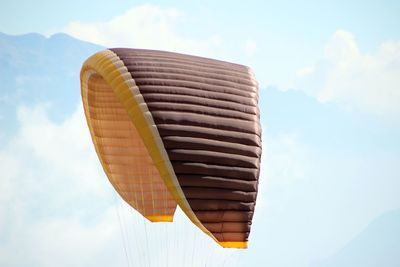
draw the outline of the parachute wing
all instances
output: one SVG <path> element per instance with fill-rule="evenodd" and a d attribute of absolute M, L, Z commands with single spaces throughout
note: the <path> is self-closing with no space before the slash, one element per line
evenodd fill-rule
<path fill-rule="evenodd" d="M 172 221 L 177 203 L 194 224 L 224 247 L 246 248 L 256 201 L 261 155 L 261 129 L 259 119 L 257 83 L 249 68 L 232 63 L 162 51 L 117 48 L 100 51 L 86 60 L 81 71 L 81 89 L 86 117 L 95 148 L 104 170 L 116 190 L 126 202 L 151 221 Z"/>

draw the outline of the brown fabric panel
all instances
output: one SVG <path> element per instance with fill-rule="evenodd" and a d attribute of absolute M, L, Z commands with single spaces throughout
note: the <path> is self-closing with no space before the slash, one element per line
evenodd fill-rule
<path fill-rule="evenodd" d="M 198 82 L 181 80 L 174 80 L 171 76 L 171 79 L 151 78 L 153 79 L 147 78 L 135 78 L 135 83 L 142 85 L 151 85 L 162 86 L 167 83 L 170 86 L 177 86 L 196 89 L 199 90 L 222 93 L 234 96 L 245 98 L 254 99 L 258 99 L 258 95 L 256 93 L 243 91 L 239 89 L 233 88 L 217 85 L 212 85 Z"/>
<path fill-rule="evenodd" d="M 205 222 L 250 222 L 253 217 L 253 211 L 240 211 L 225 210 L 221 211 L 195 211 L 195 213 L 197 217 L 200 221 Z"/>
<path fill-rule="evenodd" d="M 206 222 L 203 224 L 210 232 L 217 233 L 223 233 L 227 232 L 236 233 L 242 233 L 249 232 L 251 227 L 251 223 L 247 222 L 226 222 L 210 223 Z"/>
<path fill-rule="evenodd" d="M 173 103 L 201 104 L 213 107 L 218 107 L 226 109 L 234 110 L 253 115 L 259 115 L 259 110 L 257 107 L 257 101 L 254 100 L 217 92 L 212 92 L 190 88 L 173 86 L 166 86 L 142 85 L 140 89 L 147 103 L 161 101 Z"/>
<path fill-rule="evenodd" d="M 184 174 L 194 174 L 216 176 L 229 178 L 234 179 L 253 181 L 257 181 L 258 175 L 257 169 L 251 168 L 234 167 L 228 166 L 215 165 L 200 163 L 183 162 L 177 161 L 171 161 L 172 164 L 177 175 Z"/>
<path fill-rule="evenodd" d="M 112 50 L 119 56 L 123 58 L 127 65 L 129 65 L 130 60 L 133 59 L 132 62 L 151 61 L 156 62 L 158 66 L 160 62 L 189 64 L 196 67 L 212 68 L 221 71 L 225 71 L 234 74 L 249 76 L 248 67 L 241 65 L 207 58 L 188 55 L 170 52 L 154 50 L 140 49 L 118 48 L 114 48 L 110 50 Z"/>
<path fill-rule="evenodd" d="M 233 119 L 224 118 L 211 116 L 207 115 L 202 115 L 189 113 L 168 111 L 152 111 L 153 118 L 156 124 L 181 124 L 191 126 L 198 126 L 203 127 L 241 132 L 252 134 L 261 135 L 261 128 L 258 121 L 256 122 L 240 121 Z"/>
<path fill-rule="evenodd" d="M 249 192 L 233 190 L 228 189 L 212 188 L 205 188 L 181 186 L 183 190 L 184 188 L 184 192 L 187 199 L 198 199 L 203 200 L 207 199 L 222 200 L 235 200 L 239 201 L 250 202 L 254 201 L 256 196 L 256 192 Z"/>
<path fill-rule="evenodd" d="M 124 59 L 128 63 L 131 59 L 135 59 L 131 62 L 135 65 L 137 65 L 144 61 L 148 63 L 149 62 L 154 62 L 157 66 L 163 64 L 171 64 L 180 65 L 180 69 L 181 68 L 193 67 L 195 69 L 201 68 L 203 72 L 204 69 L 217 70 L 221 73 L 232 75 L 241 75 L 248 79 L 249 79 L 249 75 L 247 67 L 242 65 L 211 59 L 200 57 L 175 53 L 171 52 L 150 50 L 144 51 L 139 51 L 137 48 L 136 51 L 121 51 L 120 55 L 126 52 Z M 253 83 L 255 79 L 250 79 Z"/>
<path fill-rule="evenodd" d="M 207 65 L 199 65 L 195 63 L 185 64 L 181 62 L 171 62 L 156 60 L 152 60 L 140 58 L 124 58 L 124 61 L 129 72 L 133 75 L 138 74 L 138 79 L 142 75 L 143 71 L 137 69 L 142 69 L 146 68 L 146 72 L 156 73 L 161 69 L 160 73 L 166 73 L 184 76 L 191 76 L 197 78 L 207 77 L 215 80 L 217 78 L 228 83 L 238 83 L 239 86 L 236 85 L 234 89 L 237 93 L 237 90 L 247 92 L 255 93 L 254 97 L 258 100 L 258 92 L 256 82 L 249 74 L 238 71 L 228 71 L 225 69 L 209 67 L 203 67 Z M 188 74 L 188 69 L 192 73 Z"/>
<path fill-rule="evenodd" d="M 124 57 L 124 61 L 128 64 L 126 66 L 131 73 L 135 73 L 139 71 L 154 71 L 191 74 L 199 76 L 203 75 L 210 75 L 210 77 L 214 77 L 214 79 L 217 75 L 219 79 L 235 82 L 246 85 L 257 87 L 257 83 L 252 76 L 245 72 L 241 71 L 234 70 L 227 68 L 221 68 L 221 66 L 216 67 L 212 65 L 193 62 L 189 62 L 186 60 L 178 60 L 162 59 L 151 57 L 131 57 L 127 56 L 129 57 Z"/>
<path fill-rule="evenodd" d="M 209 106 L 196 103 L 187 104 L 185 103 L 177 103 L 155 102 L 147 102 L 148 108 L 153 111 L 171 111 L 178 112 L 193 113 L 213 116 L 225 118 L 235 119 L 247 121 L 254 121 L 258 119 L 251 115 L 241 112 L 219 108 Z"/>
<path fill-rule="evenodd" d="M 229 232 L 225 232 L 221 233 L 213 232 L 214 237 L 223 242 L 224 241 L 238 242 L 243 241 L 247 241 L 249 234 L 249 232 L 238 233 L 234 232 L 235 233 Z"/>
<path fill-rule="evenodd" d="M 203 150 L 234 154 L 258 158 L 261 156 L 261 150 L 258 146 L 254 146 L 244 145 L 232 142 L 227 142 L 219 140 L 215 140 L 203 138 L 188 137 L 180 136 L 165 136 L 163 139 L 165 147 L 170 150 L 178 148 L 185 149 L 199 150 Z"/>
<path fill-rule="evenodd" d="M 252 92 L 256 93 L 254 86 L 245 85 L 231 81 L 227 79 L 221 79 L 227 77 L 227 76 L 218 75 L 217 77 L 210 77 L 210 75 L 201 75 L 202 73 L 198 71 L 190 74 L 182 73 L 178 73 L 172 70 L 171 72 L 159 72 L 155 71 L 139 72 L 130 71 L 137 81 L 138 80 L 143 79 L 156 80 L 160 79 L 163 80 L 167 79 L 172 80 L 170 84 L 174 84 L 177 81 L 193 82 L 200 85 L 202 87 L 207 85 L 207 86 L 227 87 L 230 89 L 240 90 L 246 92 Z"/>
<path fill-rule="evenodd" d="M 137 57 L 132 65 L 125 65 L 131 73 L 136 76 L 146 73 L 150 72 L 154 73 L 171 73 L 182 74 L 194 77 L 204 77 L 218 80 L 231 82 L 234 87 L 236 84 L 254 87 L 258 86 L 256 82 L 247 78 L 249 77 L 245 75 L 239 75 L 242 73 L 238 72 L 234 73 L 225 71 L 216 71 L 215 68 L 196 66 L 189 64 L 181 62 L 182 63 L 174 63 L 168 62 L 162 63 L 159 61 L 151 66 L 148 64 L 138 64 L 138 60 Z"/>
<path fill-rule="evenodd" d="M 212 211 L 225 210 L 248 211 L 253 211 L 255 205 L 254 201 L 250 202 L 245 202 L 234 200 L 223 200 L 215 199 L 217 200 L 205 199 L 188 199 L 188 201 L 190 205 L 194 211 Z"/>
<path fill-rule="evenodd" d="M 258 186 L 257 181 L 250 181 L 220 177 L 202 175 L 186 174 L 180 174 L 179 177 L 179 182 L 182 187 L 200 187 L 219 188 L 237 190 L 248 192 L 256 192 Z"/>
<path fill-rule="evenodd" d="M 187 200 L 198 219 L 220 241 L 246 241 L 249 234 L 257 194 L 261 152 L 261 126 L 259 122 L 258 95 L 257 83 L 248 67 L 226 62 L 162 51 L 129 49 L 112 49 L 122 60 L 138 86 L 157 127 L 176 175 Z"/>
<path fill-rule="evenodd" d="M 124 62 L 127 62 L 127 65 L 131 65 L 130 62 L 135 65 L 139 63 L 144 62 L 151 65 L 153 63 L 157 66 L 163 63 L 174 64 L 181 64 L 183 68 L 190 63 L 193 67 L 198 68 L 211 68 L 226 72 L 232 75 L 245 75 L 245 71 L 246 67 L 231 63 L 209 59 L 193 56 L 170 52 L 162 51 L 149 50 L 141 52 L 135 49 L 137 51 L 126 51 L 130 54 L 124 57 Z M 137 52 L 137 55 L 132 54 Z"/>
<path fill-rule="evenodd" d="M 197 162 L 202 163 L 215 164 L 217 161 L 219 165 L 228 166 L 250 168 L 258 168 L 259 163 L 258 159 L 254 157 L 250 157 L 236 154 L 231 154 L 219 152 L 202 150 L 184 149 L 170 149 L 168 154 L 171 161 Z"/>
<path fill-rule="evenodd" d="M 250 145 L 259 147 L 261 150 L 261 140 L 259 136 L 252 134 L 242 133 L 234 131 L 229 131 L 225 130 L 208 128 L 204 127 L 188 125 L 172 124 L 157 124 L 157 127 L 162 138 L 167 137 L 173 136 L 180 137 L 191 137 L 208 139 L 212 140 L 223 141 L 232 143 L 236 143 L 240 145 Z"/>

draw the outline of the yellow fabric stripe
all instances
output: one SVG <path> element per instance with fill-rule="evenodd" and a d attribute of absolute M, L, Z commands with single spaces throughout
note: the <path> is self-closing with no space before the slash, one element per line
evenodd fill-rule
<path fill-rule="evenodd" d="M 247 248 L 247 241 L 243 242 L 218 242 L 222 247 L 227 248 L 243 248 L 241 249 Z"/>
<path fill-rule="evenodd" d="M 109 50 L 104 50 L 93 55 L 85 62 L 81 72 L 81 78 L 86 71 L 94 71 L 101 75 L 106 82 L 111 86 L 116 95 L 120 100 L 143 140 L 148 151 L 165 184 L 174 198 L 181 208 L 193 223 L 217 242 L 223 246 L 201 223 L 194 214 L 179 185 L 175 174 L 158 132 L 155 126 L 151 115 L 147 108 L 133 79 L 123 63 L 115 53 Z M 138 102 L 142 102 L 140 106 Z"/>
<path fill-rule="evenodd" d="M 149 215 L 144 217 L 146 217 L 146 218 L 152 222 L 172 222 L 173 220 L 173 215 Z"/>

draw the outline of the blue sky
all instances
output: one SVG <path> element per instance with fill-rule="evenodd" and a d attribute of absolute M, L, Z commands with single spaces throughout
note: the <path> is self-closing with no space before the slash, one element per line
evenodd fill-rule
<path fill-rule="evenodd" d="M 14 1 L 3 4 L 0 13 L 0 32 L 10 35 L 18 35 L 33 32 L 46 36 L 0 37 L 0 67 L 7 72 L 0 73 L 0 123 L 0 168 L 5 170 L 0 178 L 0 229 L 7 229 L 0 233 L 0 262 L 7 266 L 53 266 L 57 258 L 66 266 L 80 266 L 118 264 L 127 265 L 124 247 L 128 246 L 128 262 L 141 258 L 140 265 L 159 266 L 161 262 L 184 266 L 195 263 L 202 267 L 208 258 L 207 265 L 268 266 L 335 266 L 339 261 L 342 266 L 398 266 L 400 262 L 400 239 L 396 226 L 392 235 L 386 231 L 378 238 L 380 226 L 399 224 L 400 191 L 400 4 L 396 1 L 297 1 L 248 1 L 146 2 L 118 1 L 85 1 L 78 6 L 66 1 L 41 1 L 40 5 L 31 1 Z M 259 197 L 249 247 L 247 251 L 220 250 L 194 229 L 179 215 L 177 225 L 159 226 L 148 237 L 150 247 L 157 256 L 151 261 L 134 241 L 139 233 L 126 225 L 151 228 L 117 199 L 101 169 L 91 144 L 79 99 L 79 69 L 82 61 L 101 47 L 120 46 L 162 49 L 222 59 L 251 66 L 260 82 L 260 105 L 263 129 L 263 155 Z M 157 243 L 157 236 L 165 236 L 170 233 L 168 241 L 172 249 L 167 253 Z M 75 38 L 100 45 L 95 46 L 58 35 L 50 38 L 54 33 L 65 33 Z M 180 251 L 192 253 L 192 257 L 176 261 Z M 26 257 L 11 253 L 17 249 Z M 32 61 L 24 62 L 23 57 L 32 57 Z M 64 51 L 64 55 L 57 55 L 57 49 Z M 117 221 L 122 213 L 123 223 Z M 361 247 L 357 240 L 367 244 Z M 371 249 L 377 253 L 365 253 Z"/>
<path fill-rule="evenodd" d="M 2 6 L 2 16 L 0 20 L 0 31 L 5 33 L 16 34 L 35 32 L 46 34 L 63 31 L 71 22 L 94 23 L 110 21 L 117 16 L 121 16 L 135 6 L 154 4 L 163 9 L 173 8 L 180 14 L 174 19 L 163 18 L 173 29 L 176 34 L 186 39 L 201 40 L 216 36 L 220 37 L 224 49 L 213 56 L 229 59 L 235 59 L 247 41 L 255 41 L 257 45 L 257 56 L 258 60 L 246 57 L 237 58 L 241 61 L 252 63 L 256 71 L 260 70 L 268 75 L 257 75 L 273 82 L 284 82 L 298 70 L 314 63 L 321 55 L 324 47 L 334 32 L 338 30 L 348 31 L 353 34 L 361 51 L 368 54 L 374 53 L 384 41 L 398 40 L 399 8 L 397 1 L 330 1 L 322 4 L 318 1 L 250 1 L 245 4 L 239 2 L 213 1 L 201 1 L 186 3 L 186 1 L 161 1 L 157 2 L 135 1 L 105 1 L 86 1 L 78 6 L 72 5 L 67 1 L 42 1 L 40 6 L 30 1 L 13 1 Z M 259 60 L 263 58 L 269 60 Z"/>

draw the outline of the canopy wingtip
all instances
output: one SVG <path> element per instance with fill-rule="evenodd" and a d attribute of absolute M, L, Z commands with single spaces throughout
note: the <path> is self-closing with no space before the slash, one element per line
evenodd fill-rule
<path fill-rule="evenodd" d="M 225 242 L 218 242 L 218 244 L 222 246 L 224 248 L 234 248 L 243 249 L 247 249 L 248 246 L 247 245 L 248 242 L 246 241 L 229 241 Z"/>
<path fill-rule="evenodd" d="M 145 216 L 149 221 L 154 222 L 173 222 L 173 215 L 147 215 Z"/>

